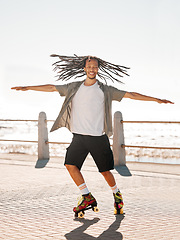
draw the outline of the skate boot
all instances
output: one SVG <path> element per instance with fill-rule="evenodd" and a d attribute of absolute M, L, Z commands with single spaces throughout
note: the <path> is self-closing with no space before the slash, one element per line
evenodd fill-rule
<path fill-rule="evenodd" d="M 76 208 L 75 206 L 73 210 L 75 213 L 75 217 L 82 218 L 83 218 L 86 210 L 91 209 L 95 212 L 99 212 L 99 209 L 97 207 L 97 202 L 95 198 L 93 197 L 91 193 L 90 193 L 86 195 L 82 195 L 80 201 L 79 199 L 78 205 Z"/>
<path fill-rule="evenodd" d="M 124 206 L 123 202 L 122 195 L 119 190 L 116 194 L 114 193 L 113 193 L 115 201 L 114 204 L 114 213 L 115 215 L 119 214 L 123 214 L 123 204 Z"/>

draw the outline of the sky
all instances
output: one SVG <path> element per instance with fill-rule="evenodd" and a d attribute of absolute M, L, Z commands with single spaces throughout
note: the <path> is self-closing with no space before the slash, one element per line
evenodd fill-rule
<path fill-rule="evenodd" d="M 174 101 L 174 105 L 159 104 L 155 102 L 146 102 L 124 99 L 120 102 L 113 102 L 113 112 L 118 111 L 122 112 L 124 120 L 147 120 L 180 121 L 180 75 L 179 71 L 180 59 L 180 13 L 180 0 L 174 0 L 92 0 L 88 1 L 78 0 L 0 0 L 0 103 L 0 118 L 25 119 L 37 119 L 39 112 L 45 111 L 48 119 L 56 119 L 64 99 L 60 97 L 58 93 L 46 93 L 29 91 L 23 92 L 11 90 L 12 86 L 24 86 L 50 84 L 64 84 L 56 80 L 56 74 L 53 70 L 52 63 L 57 60 L 49 56 L 53 54 L 68 55 L 93 55 L 113 63 L 130 67 L 129 73 L 131 77 L 125 77 L 121 79 L 125 84 L 109 84 L 126 91 L 132 91 L 151 96 Z"/>

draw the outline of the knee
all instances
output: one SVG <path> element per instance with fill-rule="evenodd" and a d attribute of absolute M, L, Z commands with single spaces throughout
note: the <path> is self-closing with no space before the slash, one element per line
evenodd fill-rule
<path fill-rule="evenodd" d="M 101 174 L 105 177 L 109 176 L 110 172 L 111 171 L 104 171 L 106 172 L 101 172 Z"/>
<path fill-rule="evenodd" d="M 70 172 L 74 171 L 74 170 L 78 168 L 74 165 L 65 164 L 66 169 Z"/>

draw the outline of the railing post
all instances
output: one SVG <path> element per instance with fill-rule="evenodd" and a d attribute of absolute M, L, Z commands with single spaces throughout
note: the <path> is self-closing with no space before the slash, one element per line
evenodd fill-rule
<path fill-rule="evenodd" d="M 46 113 L 45 112 L 41 112 L 39 113 L 38 126 L 38 160 L 46 160 L 44 159 L 48 160 L 49 158 L 49 144 L 45 142 L 49 141 L 48 140 L 48 133 L 46 117 Z"/>
<path fill-rule="evenodd" d="M 123 120 L 122 115 L 122 113 L 118 111 L 119 112 L 115 112 L 114 117 L 114 126 L 113 143 L 113 150 L 114 160 L 115 166 L 122 165 L 126 165 L 125 148 L 124 148 L 121 146 L 125 144 L 124 141 L 124 136 L 123 123 L 121 121 Z"/>

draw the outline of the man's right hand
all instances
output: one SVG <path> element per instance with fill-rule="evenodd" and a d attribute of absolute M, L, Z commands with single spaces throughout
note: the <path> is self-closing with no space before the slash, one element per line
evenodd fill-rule
<path fill-rule="evenodd" d="M 13 87 L 10 89 L 15 90 L 20 90 L 25 91 L 29 90 L 28 87 L 24 87 L 20 86 L 18 87 Z"/>

